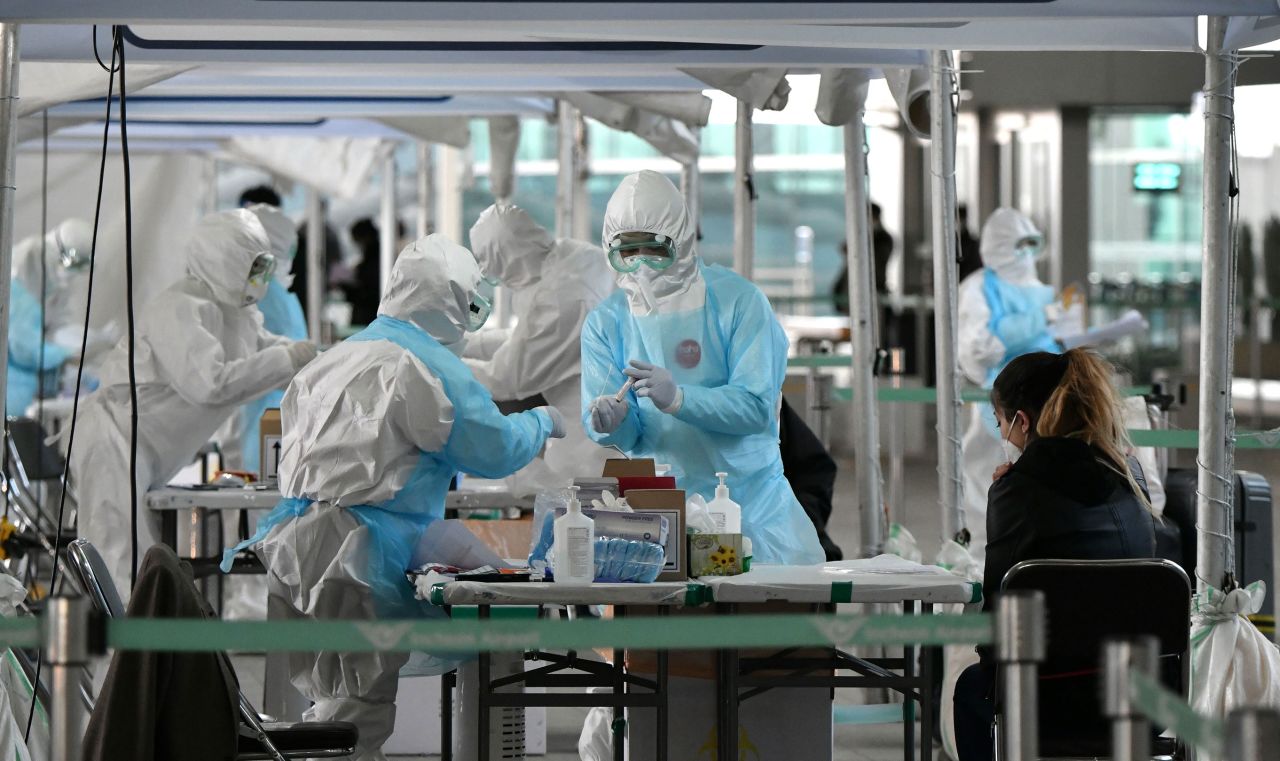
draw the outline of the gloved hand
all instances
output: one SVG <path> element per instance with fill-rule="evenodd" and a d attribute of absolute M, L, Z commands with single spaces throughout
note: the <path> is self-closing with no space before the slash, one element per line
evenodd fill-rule
<path fill-rule="evenodd" d="M 1055 323 L 1063 317 L 1065 311 L 1061 303 L 1055 301 L 1048 304 L 1044 307 L 1044 313 L 1047 323 L 1051 324 Z"/>
<path fill-rule="evenodd" d="M 593 401 L 591 407 L 591 418 L 592 428 L 599 434 L 610 434 L 617 430 L 625 419 L 629 409 L 629 402 L 625 400 L 619 401 L 614 396 L 600 396 Z"/>
<path fill-rule="evenodd" d="M 1007 348 L 1012 350 L 1017 349 L 1031 342 L 1047 329 L 1048 325 L 1043 309 L 1026 313 L 1009 314 L 1000 318 L 996 325 L 996 336 Z"/>
<path fill-rule="evenodd" d="M 542 406 L 537 408 L 547 413 L 551 420 L 552 426 L 552 430 L 549 437 L 557 439 L 565 438 L 566 433 L 565 420 L 563 414 L 556 408 L 552 406 Z"/>
<path fill-rule="evenodd" d="M 318 355 L 318 350 L 316 346 L 313 342 L 306 340 L 296 341 L 286 347 L 295 372 L 300 370 Z"/>
<path fill-rule="evenodd" d="M 663 412 L 673 414 L 678 411 L 683 400 L 683 394 L 670 372 L 665 368 L 639 360 L 631 360 L 630 366 L 624 370 L 625 374 L 637 380 L 633 388 L 638 397 L 647 397 Z"/>

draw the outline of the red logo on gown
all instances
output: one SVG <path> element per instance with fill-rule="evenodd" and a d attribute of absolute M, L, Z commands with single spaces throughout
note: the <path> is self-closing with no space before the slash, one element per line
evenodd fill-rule
<path fill-rule="evenodd" d="M 700 344 L 691 338 L 683 341 L 677 346 L 675 354 L 676 363 L 681 367 L 687 369 L 691 369 L 697 367 L 700 363 L 702 354 Z"/>

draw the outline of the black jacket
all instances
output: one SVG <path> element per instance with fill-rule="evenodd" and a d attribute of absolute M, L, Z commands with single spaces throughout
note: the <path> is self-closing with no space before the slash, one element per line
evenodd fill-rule
<path fill-rule="evenodd" d="M 832 513 L 834 489 L 837 471 L 837 465 L 821 442 L 801 417 L 784 399 L 781 406 L 780 421 L 780 446 L 785 475 L 797 499 L 814 525 L 828 561 L 843 560 L 842 550 L 828 535 L 826 528 Z"/>
<path fill-rule="evenodd" d="M 1021 561 L 1035 559 L 1119 559 L 1156 557 L 1155 520 L 1134 493 L 1127 479 L 1105 464 L 1100 452 L 1077 438 L 1044 438 L 1031 441 L 1012 469 L 990 487 L 988 495 L 986 562 L 984 574 L 985 610 L 991 607 L 990 601 L 1010 568 Z M 1131 458 L 1130 467 L 1141 487 L 1146 488 L 1140 467 Z"/>

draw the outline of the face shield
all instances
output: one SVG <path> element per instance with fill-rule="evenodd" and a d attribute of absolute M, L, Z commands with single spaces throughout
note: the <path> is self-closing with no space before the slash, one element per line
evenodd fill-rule
<path fill-rule="evenodd" d="M 667 236 L 644 232 L 625 232 L 616 236 L 610 244 L 608 255 L 611 266 L 620 273 L 633 273 L 639 270 L 642 265 L 659 272 L 670 267 L 675 261 L 676 250 L 674 241 Z"/>
<path fill-rule="evenodd" d="M 483 277 L 472 297 L 469 307 L 467 331 L 472 332 L 478 331 L 487 321 L 491 314 L 494 294 L 494 290 L 497 284 L 497 279 L 490 277 Z"/>
<path fill-rule="evenodd" d="M 246 306 L 257 303 L 264 297 L 276 268 L 276 258 L 271 253 L 260 253 L 252 262 L 245 288 L 242 304 Z"/>
<path fill-rule="evenodd" d="M 91 254 L 90 250 L 78 247 L 70 241 L 64 239 L 63 232 L 60 227 L 54 235 L 57 246 L 59 258 L 62 267 L 69 271 L 79 271 L 89 266 Z"/>

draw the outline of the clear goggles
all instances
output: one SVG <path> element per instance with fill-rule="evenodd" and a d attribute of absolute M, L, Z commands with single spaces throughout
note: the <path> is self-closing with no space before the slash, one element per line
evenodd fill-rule
<path fill-rule="evenodd" d="M 469 307 L 467 331 L 474 332 L 480 329 L 487 321 L 492 313 L 493 306 L 494 289 L 497 283 L 496 279 L 489 277 L 483 277 L 472 297 Z"/>
<path fill-rule="evenodd" d="M 634 273 L 643 265 L 657 271 L 665 270 L 674 263 L 676 252 L 674 241 L 665 235 L 643 232 L 632 232 L 619 234 L 611 242 L 608 251 L 609 262 L 616 271 L 623 273 Z"/>
<path fill-rule="evenodd" d="M 1028 236 L 1019 240 L 1014 249 L 1018 255 L 1033 258 L 1040 256 L 1044 249 L 1044 241 L 1042 237 L 1038 236 Z"/>
<path fill-rule="evenodd" d="M 79 270 L 89 265 L 91 251 L 69 246 L 62 240 L 61 231 L 55 232 L 55 238 L 58 246 L 60 263 L 63 268 L 72 271 Z"/>
<path fill-rule="evenodd" d="M 248 284 L 253 287 L 261 287 L 267 285 L 275 272 L 277 264 L 276 258 L 271 253 L 261 253 L 255 257 L 251 265 L 248 277 Z"/>

